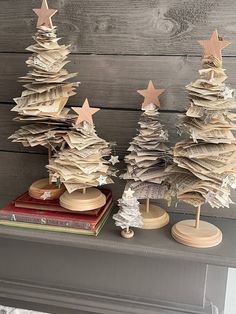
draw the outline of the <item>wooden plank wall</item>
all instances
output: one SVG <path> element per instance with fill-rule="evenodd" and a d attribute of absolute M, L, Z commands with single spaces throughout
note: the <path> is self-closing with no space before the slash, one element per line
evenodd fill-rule
<path fill-rule="evenodd" d="M 118 145 L 118 153 L 123 158 L 129 142 L 136 132 L 137 123 L 141 112 L 142 97 L 137 94 L 135 90 L 145 88 L 149 79 L 152 79 L 157 87 L 166 89 L 166 93 L 161 98 L 161 121 L 169 129 L 171 146 L 178 140 L 174 125 L 177 115 L 184 111 L 187 100 L 184 86 L 199 75 L 197 71 L 200 67 L 201 48 L 196 41 L 209 38 L 213 30 L 217 28 L 220 34 L 233 43 L 223 53 L 230 84 L 236 87 L 236 24 L 235 20 L 236 4 L 235 0 L 167 0 L 48 0 L 50 7 L 58 9 L 58 13 L 54 18 L 54 24 L 58 26 L 58 33 L 65 43 L 71 43 L 71 62 L 68 69 L 79 72 L 79 79 L 82 83 L 77 95 L 71 99 L 69 105 L 80 105 L 87 96 L 93 106 L 104 108 L 96 115 L 95 122 L 99 135 L 109 140 L 115 140 Z M 42 149 L 25 149 L 19 145 L 10 143 L 7 138 L 18 126 L 12 120 L 13 114 L 9 111 L 13 105 L 12 98 L 20 95 L 22 88 L 17 81 L 17 77 L 26 73 L 25 61 L 28 56 L 24 48 L 31 44 L 35 29 L 36 17 L 31 9 L 41 6 L 41 0 L 1 0 L 0 21 L 0 173 L 0 204 L 2 205 L 23 191 L 32 181 L 45 175 L 44 165 L 48 162 Z M 233 205 L 231 209 L 214 210 L 206 207 L 203 212 L 208 215 L 214 215 L 236 218 L 236 212 Z M 123 182 L 118 182 L 113 187 L 116 197 L 120 196 L 123 188 Z M 182 204 L 179 209 L 172 210 L 189 211 L 193 210 Z"/>

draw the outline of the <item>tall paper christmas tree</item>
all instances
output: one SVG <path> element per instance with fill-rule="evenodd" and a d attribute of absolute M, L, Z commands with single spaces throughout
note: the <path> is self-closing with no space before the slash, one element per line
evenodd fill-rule
<path fill-rule="evenodd" d="M 161 208 L 149 202 L 150 199 L 169 199 L 167 179 L 168 175 L 165 171 L 166 167 L 171 159 L 170 149 L 165 144 L 168 140 L 168 133 L 164 130 L 159 120 L 159 115 L 158 108 L 160 107 L 159 96 L 165 91 L 156 89 L 151 81 L 150 81 L 146 90 L 139 90 L 138 93 L 145 97 L 142 105 L 142 109 L 144 112 L 141 116 L 139 123 L 138 135 L 132 141 L 128 150 L 131 153 L 124 158 L 127 165 L 127 172 L 123 175 L 123 179 L 128 180 L 127 188 L 130 188 L 135 191 L 135 197 L 146 200 L 146 204 L 141 206 L 141 210 L 144 222 L 143 229 L 152 229 L 159 228 L 167 224 L 169 220 L 168 214 Z"/>
<path fill-rule="evenodd" d="M 75 77 L 77 73 L 70 74 L 64 67 L 69 61 L 67 59 L 70 52 L 67 46 L 59 44 L 56 32 L 56 27 L 53 26 L 51 18 L 58 11 L 48 8 L 47 0 L 43 0 L 42 5 L 40 9 L 33 9 L 38 16 L 37 31 L 34 37 L 35 43 L 25 50 L 33 52 L 26 62 L 29 70 L 26 76 L 20 78 L 20 82 L 25 82 L 24 89 L 20 97 L 14 99 L 17 105 L 12 110 L 20 115 L 15 119 L 29 124 L 23 126 L 10 137 L 14 142 L 19 142 L 28 147 L 34 147 L 40 145 L 48 148 L 49 159 L 57 147 L 61 147 L 63 143 L 63 136 L 68 128 L 69 117 L 68 115 L 69 109 L 64 108 L 70 96 L 76 95 L 75 90 L 79 83 L 68 83 L 68 79 Z M 64 189 L 59 189 L 47 179 L 43 179 L 36 182 L 30 187 L 29 192 L 34 198 L 43 198 L 46 192 L 49 199 L 57 198 Z"/>
<path fill-rule="evenodd" d="M 236 181 L 236 141 L 232 132 L 235 128 L 235 115 L 229 111 L 236 107 L 235 103 L 233 90 L 224 83 L 227 77 L 225 71 L 222 67 L 222 61 L 221 50 L 230 43 L 219 37 L 217 31 L 214 31 L 210 40 L 204 40 L 199 42 L 204 49 L 202 64 L 202 68 L 199 72 L 200 78 L 186 87 L 189 97 L 190 102 L 185 115 L 182 120 L 180 128 L 186 131 L 190 135 L 189 139 L 177 143 L 174 149 L 174 162 L 177 164 L 171 170 L 173 174 L 173 185 L 176 189 L 178 199 L 194 206 L 197 208 L 197 213 L 196 220 L 186 220 L 178 223 L 173 227 L 172 232 L 175 239 L 184 244 L 197 247 L 208 247 L 217 245 L 222 239 L 222 235 L 219 229 L 208 223 L 200 220 L 200 216 L 201 206 L 205 203 L 209 203 L 213 208 L 228 207 L 231 202 L 230 195 L 230 187 L 235 187 Z"/>
<path fill-rule="evenodd" d="M 88 100 L 86 99 L 81 109 L 77 107 L 72 109 L 79 115 L 72 130 L 68 131 L 64 138 L 66 144 L 64 148 L 58 153 L 56 158 L 51 160 L 47 167 L 51 174 L 54 181 L 58 181 L 64 184 L 67 190 L 61 197 L 60 200 L 62 206 L 68 209 L 78 211 L 83 211 L 92 210 L 103 206 L 106 201 L 105 195 L 98 189 L 96 187 L 111 183 L 114 181 L 109 177 L 115 175 L 116 172 L 113 166 L 115 162 L 112 157 L 108 162 L 105 158 L 111 155 L 111 148 L 109 143 L 98 137 L 95 130 L 92 117 L 100 109 L 90 107 Z"/>

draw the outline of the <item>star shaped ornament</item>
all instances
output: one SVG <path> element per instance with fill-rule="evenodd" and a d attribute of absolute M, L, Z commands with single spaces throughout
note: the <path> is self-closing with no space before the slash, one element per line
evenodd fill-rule
<path fill-rule="evenodd" d="M 46 200 L 50 198 L 51 196 L 51 192 L 44 192 L 42 196 L 41 195 L 41 199 Z"/>
<path fill-rule="evenodd" d="M 222 60 L 221 50 L 229 45 L 231 43 L 228 41 L 224 40 L 218 36 L 218 33 L 216 29 L 212 34 L 210 39 L 208 40 L 204 40 L 198 41 L 199 43 L 203 48 L 204 49 L 203 54 L 203 58 L 212 56 L 218 59 L 218 60 Z"/>
<path fill-rule="evenodd" d="M 108 161 L 113 165 L 114 165 L 118 163 L 119 163 L 119 156 L 111 156 L 110 160 Z"/>
<path fill-rule="evenodd" d="M 224 99 L 229 99 L 233 98 L 233 96 L 234 90 L 229 88 L 230 87 L 226 86 L 224 91 L 223 94 Z"/>
<path fill-rule="evenodd" d="M 56 14 L 57 10 L 53 9 L 49 9 L 48 5 L 47 0 L 43 0 L 42 5 L 40 9 L 33 9 L 33 10 L 36 14 L 38 17 L 37 28 L 39 28 L 41 26 L 45 26 L 51 29 L 53 28 L 52 19 L 52 17 Z"/>
<path fill-rule="evenodd" d="M 99 182 L 99 186 L 101 186 L 107 184 L 107 177 L 102 175 L 96 180 Z"/>
<path fill-rule="evenodd" d="M 90 107 L 88 100 L 89 99 L 86 99 L 82 107 L 83 108 L 75 107 L 71 108 L 79 115 L 76 121 L 75 126 L 79 126 L 84 121 L 90 124 L 91 125 L 93 125 L 93 120 L 92 116 L 101 109 L 95 108 Z"/>
<path fill-rule="evenodd" d="M 52 131 L 48 131 L 46 134 L 46 136 L 48 139 L 55 138 L 55 132 Z"/>
<path fill-rule="evenodd" d="M 130 188 L 124 192 L 126 198 L 132 198 L 135 192 L 136 191 L 134 191 Z"/>
<path fill-rule="evenodd" d="M 150 79 L 148 86 L 148 88 L 144 90 L 140 90 L 136 91 L 141 95 L 144 96 L 143 108 L 145 111 L 145 108 L 151 104 L 152 104 L 159 108 L 160 106 L 159 96 L 166 90 L 164 89 L 155 89 L 153 82 Z"/>

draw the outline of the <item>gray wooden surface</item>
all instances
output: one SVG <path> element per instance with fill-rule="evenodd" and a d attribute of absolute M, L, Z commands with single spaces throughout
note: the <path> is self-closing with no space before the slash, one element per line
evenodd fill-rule
<path fill-rule="evenodd" d="M 175 242 L 170 235 L 170 225 L 161 230 L 150 231 L 138 230 L 135 237 L 129 241 L 123 240 L 111 220 L 97 239 L 71 235 L 0 227 L 1 262 L 0 273 L 0 303 L 51 311 L 57 314 L 87 314 L 91 313 L 110 314 L 175 314 L 178 308 L 178 313 L 212 313 L 212 305 L 223 311 L 225 285 L 228 266 L 236 267 L 235 232 L 235 221 L 222 219 L 206 218 L 221 228 L 224 235 L 223 243 L 218 247 L 207 250 L 201 250 L 185 247 Z M 166 93 L 161 96 L 161 122 L 169 129 L 171 146 L 178 140 L 174 124 L 178 113 L 183 112 L 188 101 L 184 86 L 197 77 L 200 66 L 201 48 L 196 41 L 209 38 L 215 28 L 233 44 L 223 51 L 225 68 L 229 77 L 228 82 L 236 87 L 236 43 L 235 20 L 236 2 L 232 0 L 168 0 L 48 0 L 50 7 L 60 10 L 54 20 L 60 35 L 65 43 L 71 43 L 72 54 L 68 69 L 79 72 L 78 80 L 82 82 L 77 95 L 70 99 L 69 106 L 81 105 L 87 96 L 93 106 L 104 108 L 95 117 L 96 129 L 101 137 L 118 142 L 117 153 L 123 158 L 129 142 L 135 134 L 142 100 L 135 90 L 145 88 L 150 78 L 158 88 L 166 88 Z M 1 0 L 0 23 L 0 207 L 26 190 L 33 181 L 46 175 L 45 165 L 47 158 L 43 149 L 25 149 L 19 145 L 10 143 L 6 138 L 19 127 L 12 119 L 14 115 L 10 110 L 13 105 L 13 98 L 20 95 L 22 88 L 16 77 L 25 74 L 27 69 L 24 62 L 29 55 L 23 50 L 33 42 L 31 37 L 35 31 L 36 17 L 31 9 L 40 6 L 41 0 Z M 233 205 L 230 209 L 215 210 L 205 207 L 202 214 L 236 218 L 236 212 Z M 117 180 L 113 190 L 115 198 L 120 197 L 125 183 Z M 176 208 L 171 206 L 170 211 L 192 212 L 192 208 L 181 204 Z M 171 223 L 189 216 L 176 214 L 171 216 Z M 96 279 L 94 263 L 102 270 Z M 93 270 L 89 273 L 84 271 L 87 266 Z M 217 273 L 218 283 L 216 288 L 214 279 Z M 103 281 L 106 295 L 101 293 Z M 218 265 L 212 270 L 207 264 Z M 128 277 L 129 268 L 134 279 Z M 138 276 L 134 270 L 139 269 Z M 148 281 L 144 279 L 146 273 Z"/>
<path fill-rule="evenodd" d="M 121 294 L 124 296 L 133 296 L 139 299 L 149 298 L 150 301 L 160 300 L 163 303 L 176 303 L 202 307 L 204 306 L 206 269 L 206 265 L 197 262 L 189 263 L 178 260 L 166 258 L 155 259 L 144 256 L 137 258 L 124 254 L 119 254 L 119 259 L 115 253 L 96 250 L 92 250 L 80 248 L 53 246 L 49 244 L 34 243 L 33 247 L 26 241 L 20 241 L 18 247 L 16 241 L 9 239 L 2 239 L 2 254 L 0 274 L 1 279 L 7 278 L 8 281 L 15 281 L 29 283 L 37 283 L 38 286 L 45 286 L 45 282 L 50 287 L 60 288 L 77 291 L 82 293 L 95 292 L 109 296 L 113 296 Z M 182 288 L 177 290 L 176 286 L 178 282 L 181 282 Z M 20 263 L 16 264 L 15 261 L 20 256 Z M 189 282 L 195 282 L 195 285 L 189 285 Z M 165 281 L 169 284 L 159 284 Z M 170 282 L 174 282 L 171 287 Z M 11 255 L 9 253 L 11 247 Z M 105 280 L 104 275 L 108 280 Z"/>
<path fill-rule="evenodd" d="M 54 20 L 60 36 L 64 37 L 63 42 L 72 44 L 71 63 L 67 66 L 70 70 L 79 72 L 78 80 L 82 83 L 77 95 L 71 98 L 68 105 L 81 105 L 87 96 L 93 105 L 104 109 L 95 115 L 96 130 L 101 137 L 117 142 L 117 152 L 123 160 L 129 142 L 135 134 L 139 117 L 142 97 L 135 91 L 146 87 L 149 79 L 153 80 L 157 87 L 166 89 L 166 93 L 161 96 L 161 120 L 170 133 L 170 145 L 174 145 L 178 138 L 174 124 L 179 113 L 184 111 L 187 101 L 185 85 L 199 76 L 201 48 L 196 41 L 210 37 L 212 31 L 217 27 L 220 34 L 233 43 L 223 51 L 225 65 L 231 86 L 236 86 L 236 34 L 234 30 L 236 4 L 233 0 L 213 1 L 194 1 L 134 0 L 97 0 L 89 1 L 65 0 L 59 1 L 49 0 L 49 5 L 58 9 L 58 13 Z M 18 76 L 26 74 L 27 69 L 24 63 L 29 54 L 23 49 L 31 44 L 35 29 L 36 17 L 31 9 L 40 6 L 41 1 L 37 0 L 31 1 L 1 0 L 0 25 L 0 156 L 1 160 L 0 169 L 1 178 L 0 185 L 0 202 L 1 206 L 23 191 L 34 180 L 46 175 L 44 164 L 46 163 L 45 150 L 41 148 L 27 149 L 18 144 L 12 143 L 6 139 L 19 126 L 11 119 L 15 116 L 10 110 L 13 106 L 13 98 L 20 95 L 23 87 L 17 81 Z M 230 209 L 215 210 L 205 206 L 202 214 L 236 218 L 236 212 L 233 205 Z M 179 203 L 177 208 L 171 206 L 170 211 L 193 212 L 193 208 Z M 125 183 L 119 182 L 112 187 L 116 198 L 121 195 Z M 232 198 L 236 201 L 236 192 Z"/>
<path fill-rule="evenodd" d="M 98 135 L 107 140 L 116 142 L 117 144 L 115 149 L 122 161 L 130 142 L 137 132 L 138 122 L 141 112 L 139 111 L 125 110 L 121 109 L 117 110 L 103 109 L 98 112 L 94 117 L 94 121 Z M 26 148 L 18 143 L 12 143 L 8 138 L 13 132 L 19 128 L 20 124 L 11 120 L 15 117 L 14 113 L 10 111 L 12 105 L 4 104 L 0 107 L 0 150 L 2 151 L 42 153 L 46 154 L 47 150 L 41 147 L 31 148 Z M 175 122 L 178 114 L 173 112 L 170 116 L 167 112 L 160 114 L 160 120 L 165 128 L 168 128 L 170 139 L 169 146 L 174 145 L 176 134 Z"/>
<path fill-rule="evenodd" d="M 54 20 L 59 29 L 60 33 L 72 43 L 72 49 L 74 53 L 112 54 L 147 55 L 181 55 L 185 54 L 201 55 L 201 49 L 196 42 L 199 38 L 207 38 L 210 32 L 216 28 L 228 39 L 229 38 L 236 42 L 235 25 L 235 18 L 236 4 L 234 0 L 190 0 L 186 1 L 172 0 L 98 0 L 50 0 L 50 6 L 59 10 Z M 0 49 L 8 52 L 23 51 L 25 46 L 29 43 L 29 38 L 35 25 L 35 17 L 30 8 L 39 7 L 39 1 L 18 0 L 1 0 L 0 31 L 1 42 Z M 227 55 L 236 55 L 236 43 L 223 53 Z"/>
<path fill-rule="evenodd" d="M 187 95 L 185 89 L 185 85 L 199 77 L 198 71 L 201 66 L 201 57 L 179 56 L 126 56 L 114 55 L 110 56 L 104 55 L 76 55 L 70 56 L 71 63 L 67 67 L 72 71 L 79 72 L 78 79 L 82 84 L 78 89 L 78 94 L 70 99 L 68 105 L 81 105 L 87 96 L 93 105 L 103 108 L 123 109 L 127 110 L 132 109 L 140 110 L 143 99 L 136 91 L 147 87 L 149 79 L 152 79 L 155 85 L 159 88 L 165 88 L 166 92 L 160 96 L 161 106 L 161 110 L 173 112 L 180 111 L 184 111 L 187 103 Z M 19 96 L 22 90 L 21 84 L 17 82 L 18 77 L 24 75 L 27 70 L 24 62 L 29 55 L 19 53 L 2 53 L 0 63 L 0 102 L 13 103 L 13 97 Z M 224 57 L 224 66 L 227 70 L 228 79 L 228 83 L 235 87 L 236 85 L 236 62 L 234 57 Z"/>
<path fill-rule="evenodd" d="M 26 301 L 27 308 L 44 310 L 48 310 L 52 307 L 52 313 L 71 313 L 70 310 L 76 309 L 78 314 L 86 312 L 104 314 L 178 314 L 191 313 L 212 314 L 213 308 L 223 314 L 224 294 L 227 277 L 227 266 L 236 264 L 235 247 L 231 240 L 236 235 L 229 222 L 225 219 L 225 225 L 221 222 L 220 226 L 225 233 L 224 244 L 214 249 L 202 250 L 195 250 L 176 243 L 171 237 L 168 226 L 160 230 L 151 231 L 139 230 L 134 238 L 129 241 L 122 239 L 119 235 L 120 230 L 110 221 L 98 238 L 36 231 L 13 228 L 0 227 L 1 266 L 0 271 L 0 302 L 7 304 L 19 306 Z M 179 217 L 172 216 L 171 224 L 175 222 Z M 216 223 L 212 217 L 209 221 Z M 221 265 L 221 267 L 206 264 Z M 54 308 L 60 307 L 59 312 Z"/>
<path fill-rule="evenodd" d="M 228 219 L 220 219 L 209 217 L 204 217 L 205 220 L 219 227 L 223 234 L 223 240 L 221 244 L 216 247 L 205 249 L 198 249 L 185 246 L 174 241 L 171 235 L 171 226 L 178 221 L 183 219 L 194 218 L 192 215 L 182 214 L 171 214 L 170 224 L 159 230 L 141 230 L 137 229 L 135 237 L 128 241 L 120 237 L 120 229 L 115 226 L 111 217 L 101 233 L 98 237 L 88 237 L 75 235 L 71 234 L 50 232 L 1 226 L 0 233 L 1 238 L 29 241 L 35 243 L 42 243 L 50 245 L 51 247 L 60 246 L 64 249 L 66 247 L 75 247 L 79 249 L 86 249 L 105 252 L 111 252 L 119 254 L 125 254 L 131 256 L 157 258 L 165 258 L 176 259 L 184 261 L 202 263 L 212 265 L 228 267 L 236 267 L 236 249 L 235 238 L 236 236 L 235 221 Z"/>
<path fill-rule="evenodd" d="M 207 276 L 206 297 L 206 302 L 213 303 L 213 304 L 217 302 L 218 309 L 219 313 L 224 313 L 225 301 L 226 294 L 227 292 L 228 268 L 226 267 L 212 266 L 208 266 L 207 272 Z M 225 314 L 230 314 L 226 312 Z"/>
<path fill-rule="evenodd" d="M 191 313 L 212 314 L 212 304 L 221 311 L 224 294 L 219 295 L 220 288 L 225 286 L 227 272 L 224 267 L 217 268 L 217 277 L 218 291 L 214 285 L 213 276 L 216 275 L 215 267 L 207 266 L 207 260 L 199 262 L 196 253 L 196 259 L 182 259 L 178 254 L 177 243 L 172 240 L 176 250 L 172 247 L 156 256 L 151 256 L 147 245 L 146 254 L 143 248 L 139 255 L 134 250 L 141 248 L 138 243 L 132 243 L 128 252 L 124 243 L 124 250 L 120 252 L 118 240 L 113 243 L 113 236 L 111 232 L 106 239 L 94 239 L 97 245 L 92 248 L 89 238 L 87 246 L 81 245 L 80 237 L 76 237 L 78 242 L 71 246 L 72 243 L 60 241 L 59 246 L 49 240 L 47 243 L 35 240 L 36 237 L 26 238 L 19 234 L 17 239 L 13 237 L 4 238 L 3 228 L 0 228 L 1 236 L 0 243 L 2 251 L 0 274 L 0 302 L 3 297 L 15 300 L 33 302 L 42 305 L 40 310 L 44 309 L 43 305 L 60 307 L 65 309 L 66 314 L 68 309 L 73 309 L 103 314 L 152 314 Z M 163 228 L 162 233 L 158 235 L 161 241 L 168 236 Z M 110 248 L 106 251 L 107 243 L 110 243 Z M 15 228 L 11 231 L 14 235 Z M 98 242 L 103 242 L 102 247 Z M 85 237 L 81 237 L 84 243 Z M 53 312 L 56 314 L 63 312 Z"/>
<path fill-rule="evenodd" d="M 30 184 L 39 178 L 48 176 L 44 166 L 47 162 L 47 156 L 38 153 L 30 154 L 22 152 L 6 152 L 0 151 L 0 158 L 1 162 L 0 173 L 1 180 L 0 181 L 0 206 L 2 207 L 22 193 L 26 190 Z M 229 208 L 218 209 L 216 210 L 208 206 L 204 205 L 202 209 L 202 214 L 208 216 L 235 218 L 235 206 L 234 204 Z M 175 202 L 168 208 L 165 201 L 158 200 L 157 203 L 171 212 L 176 212 L 195 213 L 195 208 L 182 203 L 179 203 L 176 208 Z M 115 183 L 109 186 L 113 191 L 113 195 L 115 200 L 119 198 L 123 192 L 125 183 L 124 181 L 117 178 L 115 179 Z M 235 190 L 231 197 L 235 200 L 236 196 Z M 124 163 L 121 164 L 121 169 L 124 169 Z"/>

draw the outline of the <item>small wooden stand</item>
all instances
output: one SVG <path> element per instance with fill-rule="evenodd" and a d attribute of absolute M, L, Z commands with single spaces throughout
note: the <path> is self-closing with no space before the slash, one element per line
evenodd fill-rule
<path fill-rule="evenodd" d="M 196 219 L 188 220 L 184 220 L 177 223 L 172 227 L 172 235 L 175 240 L 180 243 L 189 246 L 199 248 L 207 248 L 216 246 L 222 242 L 222 233 L 219 228 L 218 228 L 212 224 L 208 223 L 209 222 L 201 221 L 200 218 L 201 206 L 199 206 L 197 210 Z"/>
<path fill-rule="evenodd" d="M 65 192 L 60 198 L 60 202 L 61 206 L 72 211 L 81 211 L 79 212 L 93 210 L 103 206 L 106 204 L 106 196 L 99 190 L 95 188 L 87 188 L 89 189 L 84 189 L 75 191 L 72 193 Z"/>
<path fill-rule="evenodd" d="M 29 187 L 29 191 L 28 191 L 30 196 L 36 199 L 47 200 L 52 200 L 59 199 L 60 196 L 64 193 L 65 189 L 64 185 L 63 184 L 59 187 L 55 186 L 57 185 L 53 183 L 52 184 L 50 175 L 49 174 L 49 178 L 41 179 L 35 182 Z M 48 159 L 50 163 L 50 161 L 52 157 L 52 149 L 49 143 L 48 148 Z"/>
<path fill-rule="evenodd" d="M 54 183 L 50 183 L 49 180 L 49 178 L 44 178 L 46 179 L 41 179 L 35 182 L 30 186 L 28 191 L 30 196 L 36 199 L 47 200 L 52 200 L 59 199 L 60 196 L 64 193 L 65 189 L 64 185 L 61 185 L 61 187 L 57 187 Z"/>
<path fill-rule="evenodd" d="M 134 235 L 134 231 L 132 229 L 128 228 L 124 229 L 121 231 L 121 236 L 126 239 L 129 239 L 133 237 Z"/>
<path fill-rule="evenodd" d="M 158 229 L 163 227 L 169 223 L 169 216 L 167 212 L 165 210 L 158 206 L 153 204 L 150 204 L 150 199 L 146 199 L 146 204 L 141 204 L 140 207 L 140 211 L 142 215 L 143 219 L 143 224 L 144 222 L 142 229 Z"/>

